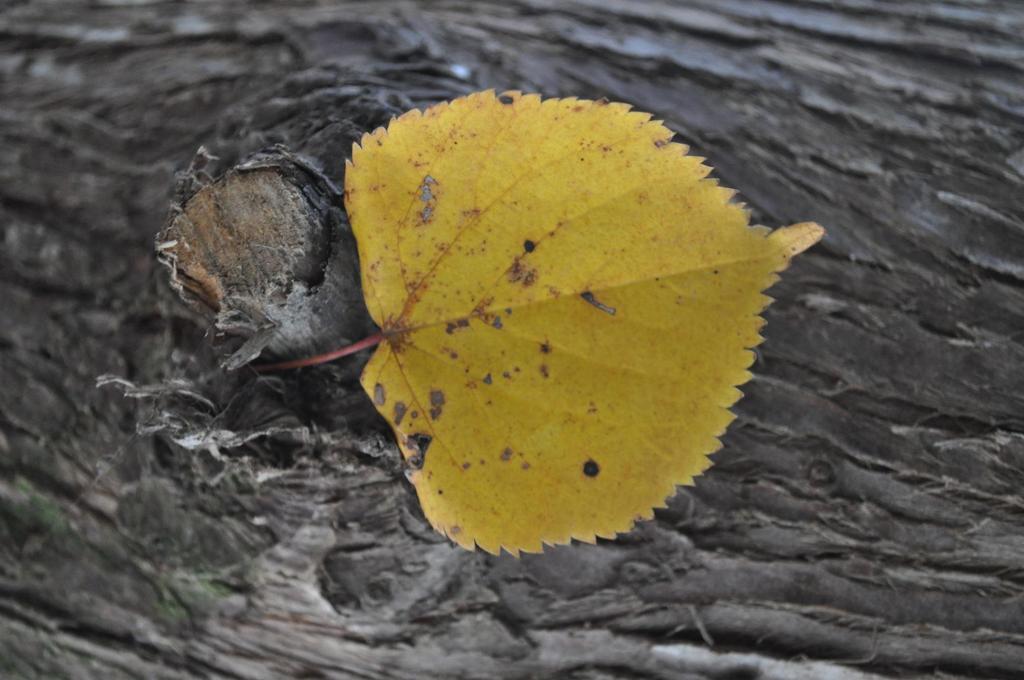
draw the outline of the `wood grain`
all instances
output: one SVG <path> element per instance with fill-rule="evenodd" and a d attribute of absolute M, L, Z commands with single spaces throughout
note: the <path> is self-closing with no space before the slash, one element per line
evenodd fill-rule
<path fill-rule="evenodd" d="M 1017 678 L 1024 668 L 1024 140 L 1024 7 L 994 0 L 883 3 L 875 0 L 696 0 L 686 3 L 529 0 L 227 3 L 102 2 L 90 7 L 32 0 L 0 9 L 0 372 L 0 676 L 18 678 L 750 678 Z M 444 544 L 424 523 L 385 429 L 356 383 L 359 361 L 260 379 L 247 367 L 225 373 L 207 318 L 179 301 L 152 248 L 170 210 L 231 168 L 278 143 L 310 167 L 307 199 L 338 225 L 344 216 L 319 202 L 340 184 L 350 141 L 395 113 L 486 87 L 627 101 L 664 119 L 749 204 L 756 222 L 775 225 L 813 219 L 829 229 L 825 242 L 797 261 L 772 294 L 765 345 L 715 467 L 642 528 L 613 542 L 561 548 L 520 560 L 467 553 Z M 212 158 L 192 165 L 201 144 Z"/>

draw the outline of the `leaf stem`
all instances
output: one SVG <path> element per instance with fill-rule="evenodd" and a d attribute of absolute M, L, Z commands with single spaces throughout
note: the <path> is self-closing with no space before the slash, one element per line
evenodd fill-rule
<path fill-rule="evenodd" d="M 256 365 L 252 367 L 259 373 L 292 369 L 317 365 L 329 362 L 335 359 L 355 353 L 359 351 L 379 344 L 384 338 L 383 332 L 378 332 L 352 344 L 321 354 L 310 357 L 267 364 Z"/>

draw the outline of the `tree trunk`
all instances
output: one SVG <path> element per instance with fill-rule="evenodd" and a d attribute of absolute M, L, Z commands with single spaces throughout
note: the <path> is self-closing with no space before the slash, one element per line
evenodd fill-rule
<path fill-rule="evenodd" d="M 952 677 L 1019 678 L 1024 669 L 1024 144 L 1024 6 L 992 0 L 886 3 L 870 0 L 633 2 L 530 0 L 163 4 L 109 0 L 92 7 L 31 0 L 0 9 L 0 310 L 0 678 L 650 678 L 784 680 Z M 366 330 L 338 188 L 352 140 L 402 111 L 489 87 L 624 101 L 664 119 L 769 226 L 814 219 L 829 229 L 824 242 L 797 261 L 773 291 L 764 346 L 715 466 L 647 523 L 614 541 L 558 547 L 519 559 L 467 552 L 447 544 L 425 523 L 387 428 L 357 384 L 360 359 L 263 378 L 244 365 L 254 357 L 320 351 L 325 338 L 344 344 Z M 224 264 L 209 227 L 250 223 L 248 202 L 272 207 L 261 234 L 284 245 L 218 289 L 205 275 Z M 176 267 L 181 239 L 207 243 L 207 258 L 173 281 L 152 247 L 161 231 L 159 257 Z"/>

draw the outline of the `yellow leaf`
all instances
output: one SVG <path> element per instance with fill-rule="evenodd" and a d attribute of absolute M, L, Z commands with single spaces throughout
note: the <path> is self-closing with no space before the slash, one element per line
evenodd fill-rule
<path fill-rule="evenodd" d="M 757 315 L 770 300 L 761 294 L 793 256 L 819 240 L 824 230 L 811 222 L 776 230 L 749 226 L 746 211 L 729 200 L 734 193 L 705 178 L 710 171 L 660 123 L 621 104 L 487 91 L 406 114 L 361 139 L 346 169 L 346 206 L 358 242 L 365 302 L 386 338 L 364 370 L 361 383 L 395 431 L 426 517 L 436 529 L 466 548 L 535 552 L 545 545 L 613 536 L 652 514 L 681 485 L 702 472 L 732 416 L 728 409 L 741 395 L 736 386 L 746 382 L 763 321 Z"/>

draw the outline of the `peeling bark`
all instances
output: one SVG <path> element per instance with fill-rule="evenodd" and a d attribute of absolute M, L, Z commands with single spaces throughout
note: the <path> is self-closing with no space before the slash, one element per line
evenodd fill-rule
<path fill-rule="evenodd" d="M 717 1 L 619 3 L 546 0 L 218 4 L 105 3 L 89 8 L 31 0 L 0 9 L 0 310 L 0 676 L 18 678 L 280 678 L 830 678 L 1019 677 L 1024 667 L 1024 207 L 1024 9 L 1011 2 Z M 488 87 L 627 101 L 664 119 L 749 204 L 755 222 L 779 225 L 812 218 L 829 228 L 827 241 L 797 261 L 777 288 L 753 381 L 712 470 L 635 532 L 594 546 L 559 547 L 521 560 L 463 552 L 441 541 L 421 516 L 388 433 L 357 384 L 360 360 L 264 378 L 242 365 L 260 351 L 279 357 L 345 344 L 365 330 L 351 262 L 339 261 L 346 222 L 337 193 L 352 140 L 400 111 Z M 275 244 L 265 266 L 220 289 L 202 283 L 223 252 L 210 247 L 189 276 L 203 305 L 183 306 L 152 250 L 153 240 L 203 242 L 205 225 L 245 223 Z M 240 219 L 250 206 L 221 199 L 228 186 L 268 200 L 274 222 Z M 313 308 L 323 327 L 288 323 Z"/>

